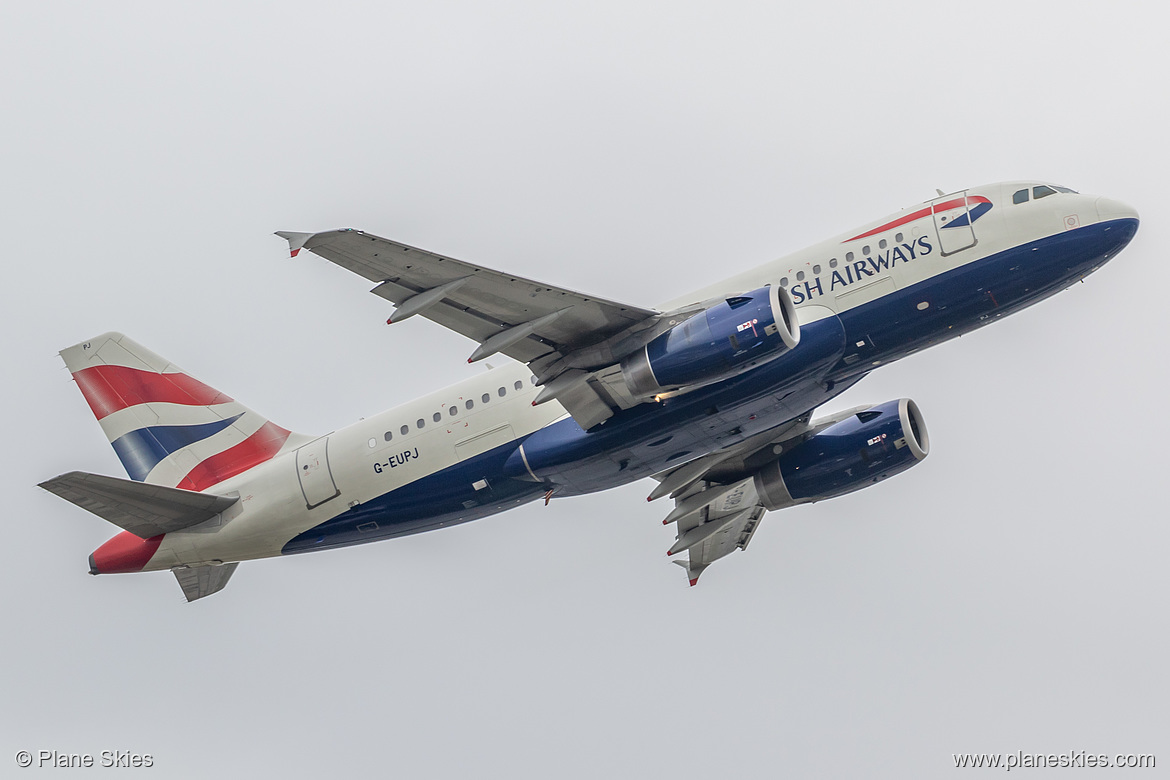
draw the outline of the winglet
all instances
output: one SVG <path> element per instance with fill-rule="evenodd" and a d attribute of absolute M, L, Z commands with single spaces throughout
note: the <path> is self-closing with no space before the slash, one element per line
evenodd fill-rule
<path fill-rule="evenodd" d="M 314 233 L 306 233 L 283 231 L 276 231 L 275 235 L 288 240 L 290 252 L 290 257 L 296 257 L 308 239 L 315 235 Z"/>
<path fill-rule="evenodd" d="M 681 567 L 687 572 L 688 580 L 691 587 L 695 586 L 702 572 L 707 568 L 708 564 L 700 564 L 693 566 L 690 561 L 678 560 L 671 561 Z"/>

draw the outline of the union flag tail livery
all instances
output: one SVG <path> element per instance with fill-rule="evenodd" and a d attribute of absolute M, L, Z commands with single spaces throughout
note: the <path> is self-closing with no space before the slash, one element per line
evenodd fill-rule
<path fill-rule="evenodd" d="M 876 369 L 1009 316 L 1081 281 L 1118 255 L 1139 229 L 1137 212 L 1124 203 L 1038 182 L 1001 182 L 943 195 L 651 308 L 613 301 L 478 266 L 356 230 L 280 233 L 294 258 L 305 250 L 371 281 L 375 294 L 396 306 L 388 323 L 418 315 L 473 340 L 469 363 L 501 352 L 512 362 L 318 438 L 290 433 L 118 333 L 110 333 L 66 349 L 61 354 L 131 479 L 72 472 L 45 481 L 42 487 L 124 529 L 89 557 L 92 574 L 172 570 L 189 601 L 222 590 L 240 561 L 330 549 L 428 531 L 486 517 L 525 502 L 604 490 L 649 477 L 658 481 L 647 498 L 674 500 L 663 524 L 675 526 L 675 540 L 666 552 L 694 585 L 712 563 L 748 545 L 766 513 L 866 489 L 920 463 L 931 451 L 924 416 L 908 397 L 813 418 L 814 411 Z"/>
<path fill-rule="evenodd" d="M 141 482 L 201 492 L 268 460 L 305 437 L 297 437 L 223 393 L 195 379 L 170 362 L 119 333 L 107 333 L 63 350 L 60 354 L 131 479 Z"/>

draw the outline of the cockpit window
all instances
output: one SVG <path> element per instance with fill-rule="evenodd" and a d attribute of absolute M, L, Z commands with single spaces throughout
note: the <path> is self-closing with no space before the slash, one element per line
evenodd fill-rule
<path fill-rule="evenodd" d="M 1019 204 L 1029 201 L 1029 190 L 1025 188 L 1015 192 L 1013 196 L 1013 204 Z"/>
<path fill-rule="evenodd" d="M 1071 194 L 1080 194 L 1075 191 L 1071 189 L 1066 187 L 1056 186 L 1054 184 L 1054 188 L 1057 192 Z"/>
<path fill-rule="evenodd" d="M 1033 195 L 1035 199 L 1038 199 L 1052 195 L 1057 194 L 1053 188 L 1045 185 L 1033 187 Z"/>

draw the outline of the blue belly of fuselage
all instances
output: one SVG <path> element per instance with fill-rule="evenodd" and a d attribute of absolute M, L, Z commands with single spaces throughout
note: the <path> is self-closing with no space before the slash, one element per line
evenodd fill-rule
<path fill-rule="evenodd" d="M 819 321 L 802 328 L 801 349 L 814 357 L 807 360 L 772 361 L 731 379 L 659 402 L 623 410 L 588 432 L 567 417 L 524 438 L 461 462 L 350 509 L 289 541 L 281 551 L 286 554 L 338 547 L 421 532 L 477 519 L 534 499 L 553 488 L 558 496 L 598 491 L 635 481 L 786 423 L 831 399 L 877 366 L 973 330 L 1064 290 L 1112 257 L 1132 239 L 1139 222 L 1127 219 L 1091 225 L 1039 240 L 975 261 L 841 313 L 834 323 Z M 518 458 L 518 445 L 524 445 L 527 464 Z"/>

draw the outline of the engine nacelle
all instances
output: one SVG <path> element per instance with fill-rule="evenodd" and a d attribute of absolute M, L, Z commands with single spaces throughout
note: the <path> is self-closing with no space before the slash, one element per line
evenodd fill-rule
<path fill-rule="evenodd" d="M 778 285 L 770 285 L 726 300 L 693 316 L 652 340 L 645 347 L 620 361 L 624 381 L 635 396 L 646 397 L 668 390 L 708 384 L 737 375 L 798 345 L 800 334 L 795 308 L 787 291 Z"/>
<path fill-rule="evenodd" d="M 909 398 L 884 403 L 851 416 L 826 428 L 781 454 L 778 459 L 755 474 L 754 483 L 762 504 L 769 510 L 840 496 L 869 486 L 904 471 L 925 458 L 929 451 L 929 437 L 918 406 Z"/>

